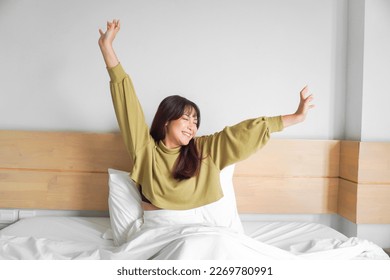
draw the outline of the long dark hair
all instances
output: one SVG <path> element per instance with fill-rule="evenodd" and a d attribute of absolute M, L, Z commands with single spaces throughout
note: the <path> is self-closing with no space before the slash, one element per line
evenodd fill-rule
<path fill-rule="evenodd" d="M 197 116 L 197 129 L 200 125 L 200 111 L 197 105 L 193 102 L 185 98 L 178 95 L 172 95 L 163 99 L 159 106 L 155 115 L 151 126 L 150 133 L 156 142 L 161 141 L 165 138 L 166 135 L 165 124 L 172 120 L 176 120 L 183 116 L 186 110 L 194 108 Z M 189 144 L 181 147 L 179 156 L 172 172 L 173 177 L 178 180 L 188 179 L 194 176 L 198 173 L 200 166 L 200 161 L 201 157 L 195 143 L 194 139 L 191 139 Z"/>

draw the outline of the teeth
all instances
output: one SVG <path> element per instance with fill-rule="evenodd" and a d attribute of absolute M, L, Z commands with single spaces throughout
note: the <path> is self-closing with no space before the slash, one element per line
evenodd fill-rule
<path fill-rule="evenodd" d="M 189 137 L 191 137 L 191 134 L 186 132 L 183 132 L 183 134 Z"/>

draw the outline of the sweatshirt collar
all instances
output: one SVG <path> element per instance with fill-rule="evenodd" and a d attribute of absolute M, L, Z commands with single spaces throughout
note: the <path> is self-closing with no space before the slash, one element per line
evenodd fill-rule
<path fill-rule="evenodd" d="M 164 141 L 160 141 L 158 142 L 158 146 L 164 153 L 171 154 L 176 154 L 180 153 L 180 151 L 181 147 L 179 146 L 180 147 L 169 149 L 171 148 L 166 147 L 164 143 L 162 142 Z"/>

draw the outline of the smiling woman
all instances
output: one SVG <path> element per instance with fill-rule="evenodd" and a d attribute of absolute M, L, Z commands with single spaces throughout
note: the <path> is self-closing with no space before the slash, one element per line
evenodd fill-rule
<path fill-rule="evenodd" d="M 178 99 L 187 99 L 177 96 L 173 96 L 166 99 L 172 99 L 176 100 L 172 102 L 172 106 L 178 108 L 178 115 L 166 121 L 165 126 L 166 133 L 164 138 L 162 138 L 165 145 L 169 148 L 176 148 L 180 146 L 188 145 L 189 141 L 195 136 L 199 127 L 198 116 L 200 115 L 199 110 L 195 104 L 187 106 L 183 108 L 178 107 L 176 105 Z M 163 120 L 156 117 L 155 118 L 152 125 L 151 133 L 153 137 L 153 128 L 155 123 Z"/>
<path fill-rule="evenodd" d="M 144 210 L 158 209 L 175 210 L 190 210 L 215 202 L 223 197 L 220 181 L 220 171 L 226 167 L 245 159 L 254 153 L 266 144 L 270 138 L 271 133 L 279 131 L 286 127 L 303 121 L 311 107 L 312 95 L 306 96 L 308 92 L 307 86 L 300 93 L 300 103 L 295 113 L 289 115 L 270 117 L 260 117 L 243 121 L 214 134 L 200 137 L 196 136 L 200 123 L 200 110 L 196 104 L 183 97 L 177 95 L 166 97 L 161 103 L 156 113 L 150 130 L 146 123 L 144 114 L 130 78 L 121 66 L 114 50 L 112 44 L 120 28 L 118 19 L 107 23 L 106 32 L 100 31 L 99 45 L 111 79 L 110 86 L 113 102 L 119 126 L 129 154 L 134 164 L 130 174 L 131 179 L 139 185 L 144 203 Z"/>
<path fill-rule="evenodd" d="M 196 147 L 194 138 L 200 125 L 200 110 L 196 104 L 183 97 L 177 95 L 173 95 L 165 98 L 159 105 L 151 126 L 150 133 L 155 141 L 162 141 L 165 146 L 169 149 L 180 148 L 180 153 L 173 171 L 173 177 L 179 180 L 188 179 L 195 175 L 198 172 L 201 158 Z"/>

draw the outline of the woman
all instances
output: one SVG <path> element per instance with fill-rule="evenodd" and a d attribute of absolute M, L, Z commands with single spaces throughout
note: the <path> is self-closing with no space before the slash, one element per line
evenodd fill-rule
<path fill-rule="evenodd" d="M 225 167 L 246 158 L 264 145 L 269 139 L 272 132 L 280 131 L 284 128 L 303 121 L 307 113 L 314 105 L 311 105 L 312 95 L 306 96 L 308 90 L 305 86 L 300 93 L 300 101 L 297 111 L 293 114 L 274 117 L 262 117 L 255 119 L 246 120 L 232 127 L 227 127 L 222 131 L 211 136 L 195 137 L 200 124 L 200 113 L 196 104 L 180 96 L 169 96 L 162 101 L 155 115 L 150 131 L 145 121 L 143 112 L 135 93 L 133 86 L 129 77 L 124 71 L 115 53 L 112 44 L 120 28 L 119 19 L 107 23 L 106 31 L 99 29 L 100 34 L 99 45 L 111 79 L 110 87 L 116 115 L 125 144 L 134 164 L 131 174 L 131 178 L 140 185 L 144 210 L 155 210 L 159 209 L 182 210 L 193 209 L 219 200 L 223 195 L 220 184 L 219 172 Z"/>

